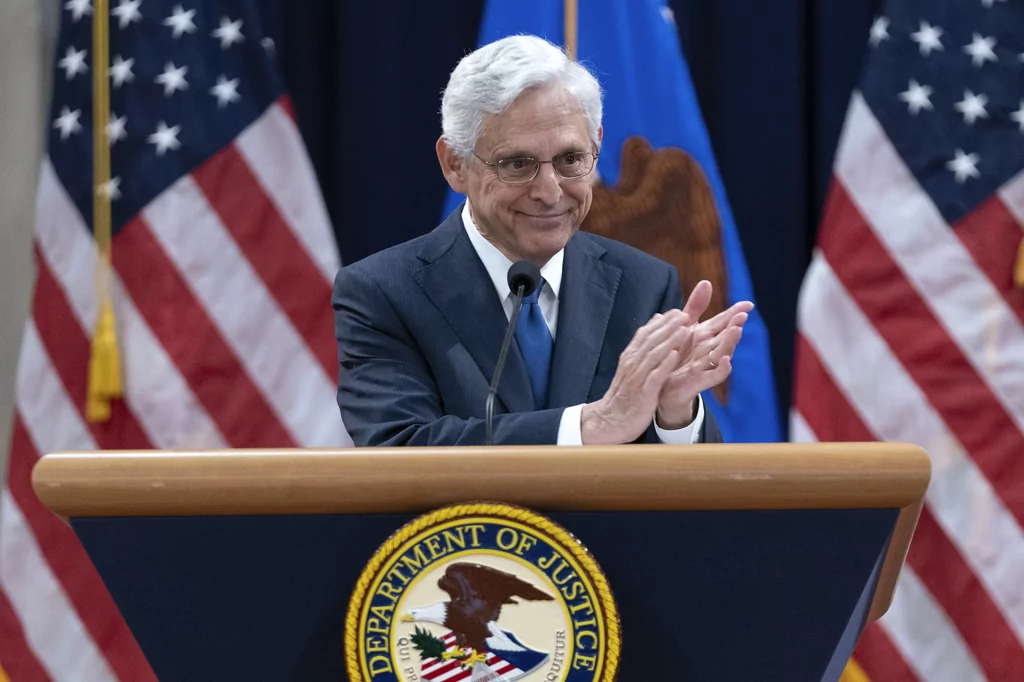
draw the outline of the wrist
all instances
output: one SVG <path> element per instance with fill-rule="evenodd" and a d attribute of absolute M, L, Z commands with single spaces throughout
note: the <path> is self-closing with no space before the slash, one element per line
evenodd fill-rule
<path fill-rule="evenodd" d="M 696 396 L 680 409 L 670 410 L 664 410 L 660 404 L 656 411 L 656 418 L 658 426 L 665 430 L 676 430 L 684 428 L 692 424 L 696 418 L 698 411 L 698 399 Z"/>
<path fill-rule="evenodd" d="M 580 421 L 581 427 L 581 440 L 583 445 L 596 445 L 619 444 L 608 436 L 609 426 L 602 409 L 602 401 L 584 405 L 581 411 Z"/>

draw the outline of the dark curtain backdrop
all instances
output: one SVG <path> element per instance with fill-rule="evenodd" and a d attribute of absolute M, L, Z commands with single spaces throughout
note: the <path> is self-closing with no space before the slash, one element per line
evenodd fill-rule
<path fill-rule="evenodd" d="M 741 236 L 760 309 L 769 330 L 781 412 L 785 416 L 790 398 L 797 295 L 810 256 L 830 176 L 831 164 L 851 90 L 856 85 L 870 25 L 882 0 L 776 0 L 762 3 L 749 0 L 671 0 L 680 36 Z M 431 230 L 440 218 L 446 187 L 433 152 L 439 129 L 439 97 L 458 58 L 474 48 L 484 0 L 371 2 L 364 0 L 264 0 L 301 127 L 333 221 L 343 262 L 351 262 Z"/>

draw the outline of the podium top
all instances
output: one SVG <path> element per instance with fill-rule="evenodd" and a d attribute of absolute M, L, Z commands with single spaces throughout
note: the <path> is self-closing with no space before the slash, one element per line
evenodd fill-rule
<path fill-rule="evenodd" d="M 50 509 L 64 517 L 420 512 L 459 501 L 496 500 L 545 510 L 628 511 L 663 510 L 904 508 L 921 502 L 930 478 L 930 460 L 920 447 L 894 443 L 809 443 L 805 444 L 647 445 L 566 447 L 548 446 L 515 447 L 383 448 L 58 453 L 45 456 L 36 464 L 32 477 L 36 495 Z"/>

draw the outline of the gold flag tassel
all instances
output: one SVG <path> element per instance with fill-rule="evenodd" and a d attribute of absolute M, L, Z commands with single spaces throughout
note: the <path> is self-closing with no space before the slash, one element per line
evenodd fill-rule
<path fill-rule="evenodd" d="M 1019 288 L 1024 288 L 1024 238 L 1022 238 L 1018 250 L 1017 257 L 1014 269 L 1014 284 Z"/>
<path fill-rule="evenodd" d="M 94 219 L 94 232 L 98 251 L 96 275 L 96 289 L 98 305 L 98 316 L 91 343 L 86 410 L 86 419 L 91 422 L 107 421 L 111 414 L 111 400 L 123 395 L 111 282 L 112 250 L 110 155 L 106 124 L 109 118 L 109 79 L 108 74 L 109 36 L 108 0 L 96 0 L 93 21 L 93 167 L 95 192 L 93 197 Z"/>

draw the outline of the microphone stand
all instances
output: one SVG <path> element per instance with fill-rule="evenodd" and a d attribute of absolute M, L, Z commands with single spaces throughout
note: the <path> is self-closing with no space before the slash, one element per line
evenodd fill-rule
<path fill-rule="evenodd" d="M 511 317 L 497 360 L 493 377 L 488 390 L 485 406 L 485 446 L 493 445 L 492 435 L 494 404 L 499 384 L 520 312 L 524 295 L 525 287 L 521 285 L 516 288 L 516 296 Z"/>

